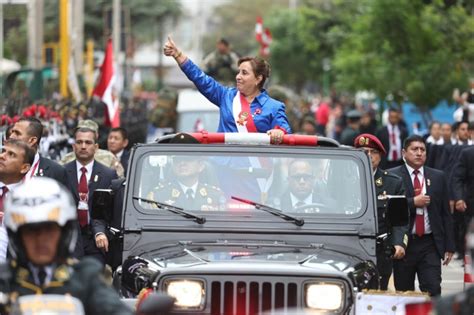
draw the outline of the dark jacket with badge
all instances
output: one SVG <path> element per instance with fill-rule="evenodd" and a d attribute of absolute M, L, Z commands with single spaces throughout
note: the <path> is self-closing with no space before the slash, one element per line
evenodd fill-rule
<path fill-rule="evenodd" d="M 4 269 L 9 270 L 9 277 L 1 279 L 0 286 L 1 292 L 10 292 L 10 299 L 14 299 L 18 296 L 41 294 L 56 294 L 63 295 L 68 294 L 79 299 L 82 303 L 86 314 L 114 314 L 132 314 L 131 310 L 121 302 L 119 296 L 112 287 L 107 285 L 102 274 L 103 267 L 92 258 L 85 258 L 77 263 L 70 261 L 65 264 L 57 266 L 52 273 L 52 277 L 49 283 L 43 286 L 37 285 L 34 280 L 33 274 L 28 268 L 17 265 L 15 261 L 11 261 L 9 266 L 4 265 Z"/>
<path fill-rule="evenodd" d="M 225 204 L 225 198 L 221 190 L 217 187 L 199 182 L 195 191 L 194 197 L 189 201 L 185 193 L 181 188 L 180 184 L 177 182 L 170 182 L 165 184 L 159 184 L 148 194 L 147 198 L 179 207 L 182 207 L 187 210 L 193 210 L 212 211 L 219 210 L 221 205 Z"/>
<path fill-rule="evenodd" d="M 377 169 L 374 176 L 377 200 L 379 234 L 389 233 L 386 219 L 387 213 L 387 206 L 388 200 L 383 198 L 384 195 L 405 195 L 406 193 L 402 179 L 396 175 L 385 170 Z M 408 233 L 409 225 L 401 227 L 393 227 L 391 233 L 391 245 L 398 245 L 406 248 L 408 239 Z M 408 211 L 408 209 L 400 209 L 400 211 Z"/>

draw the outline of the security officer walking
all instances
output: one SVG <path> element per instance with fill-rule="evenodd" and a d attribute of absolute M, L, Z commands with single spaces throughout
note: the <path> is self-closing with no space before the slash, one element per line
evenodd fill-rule
<path fill-rule="evenodd" d="M 71 259 L 78 235 L 78 231 L 74 226 L 76 222 L 76 208 L 69 192 L 53 179 L 48 178 L 34 177 L 7 196 L 4 221 L 9 236 L 10 244 L 9 250 L 11 255 L 8 266 L 2 266 L 0 285 L 0 292 L 7 293 L 10 299 L 10 305 L 14 304 L 19 296 L 43 294 L 49 294 L 70 295 L 80 300 L 86 314 L 133 314 L 123 303 L 114 289 L 105 283 L 100 263 L 91 258 L 85 258 L 78 263 Z"/>
<path fill-rule="evenodd" d="M 405 255 L 405 251 L 408 241 L 408 230 L 409 226 L 395 227 L 391 227 L 387 217 L 387 210 L 388 196 L 395 195 L 405 195 L 405 189 L 401 178 L 389 172 L 378 167 L 382 158 L 382 154 L 386 155 L 386 150 L 378 138 L 371 134 L 361 134 L 354 139 L 354 146 L 357 148 L 362 148 L 369 156 L 371 160 L 377 198 L 378 218 L 379 235 L 390 233 L 389 243 L 395 249 L 392 258 L 388 255 L 385 249 L 384 242 L 377 246 L 377 264 L 380 280 L 380 290 L 387 290 L 388 284 L 392 271 L 392 259 L 402 259 Z M 399 210 L 408 212 L 408 208 Z"/>

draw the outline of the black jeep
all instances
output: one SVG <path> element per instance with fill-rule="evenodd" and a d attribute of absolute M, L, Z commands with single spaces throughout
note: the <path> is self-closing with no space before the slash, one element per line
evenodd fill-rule
<path fill-rule="evenodd" d="M 114 283 L 124 298 L 135 298 L 143 288 L 150 288 L 166 292 L 176 298 L 174 313 L 225 314 L 255 314 L 284 311 L 297 313 L 312 311 L 328 314 L 355 313 L 356 297 L 363 289 L 378 288 L 378 277 L 375 265 L 377 233 L 376 200 L 370 161 L 363 151 L 341 146 L 334 140 L 309 136 L 285 135 L 283 145 L 270 145 L 268 136 L 263 134 L 201 134 L 192 134 L 200 143 L 175 143 L 176 136 L 165 136 L 155 143 L 135 146 L 132 154 L 124 194 L 121 233 L 123 237 L 123 263 L 114 274 Z"/>

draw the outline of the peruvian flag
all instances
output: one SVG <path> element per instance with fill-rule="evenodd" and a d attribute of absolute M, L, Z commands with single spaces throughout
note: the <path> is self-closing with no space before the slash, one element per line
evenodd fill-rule
<path fill-rule="evenodd" d="M 97 97 L 106 105 L 107 111 L 106 124 L 111 126 L 113 128 L 120 126 L 120 120 L 119 99 L 115 85 L 116 77 L 116 72 L 114 67 L 112 39 L 109 39 L 107 43 L 104 60 L 100 70 L 100 77 L 98 83 L 92 92 L 93 96 Z"/>
<path fill-rule="evenodd" d="M 257 42 L 261 44 L 260 51 L 260 55 L 264 57 L 268 57 L 270 54 L 270 49 L 269 47 L 272 41 L 272 37 L 271 33 L 269 29 L 263 27 L 263 20 L 261 16 L 258 16 L 256 20 L 255 33 Z"/>

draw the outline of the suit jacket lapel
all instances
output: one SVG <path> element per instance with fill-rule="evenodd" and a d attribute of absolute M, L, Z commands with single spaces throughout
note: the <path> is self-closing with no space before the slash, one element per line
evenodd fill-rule
<path fill-rule="evenodd" d="M 39 175 L 36 175 L 42 177 L 47 175 L 45 174 L 48 174 L 49 165 L 44 163 L 45 159 L 46 158 L 40 157 L 37 173 Z"/>
<path fill-rule="evenodd" d="M 414 194 L 414 189 L 412 181 L 411 176 L 408 171 L 408 170 L 405 165 L 403 165 L 399 167 L 403 168 L 402 169 L 402 176 L 405 186 L 407 190 L 407 196 L 410 197 L 414 197 L 415 193 Z"/>
<path fill-rule="evenodd" d="M 89 200 L 91 199 L 92 193 L 98 186 L 101 179 L 99 167 L 97 165 L 98 161 L 94 161 L 92 172 L 88 185 L 89 191 Z"/>
<path fill-rule="evenodd" d="M 66 170 L 67 170 L 70 183 L 69 182 L 71 190 L 77 200 L 79 199 L 78 190 L 78 184 L 77 175 L 76 162 L 74 162 L 67 165 L 66 166 Z"/>

